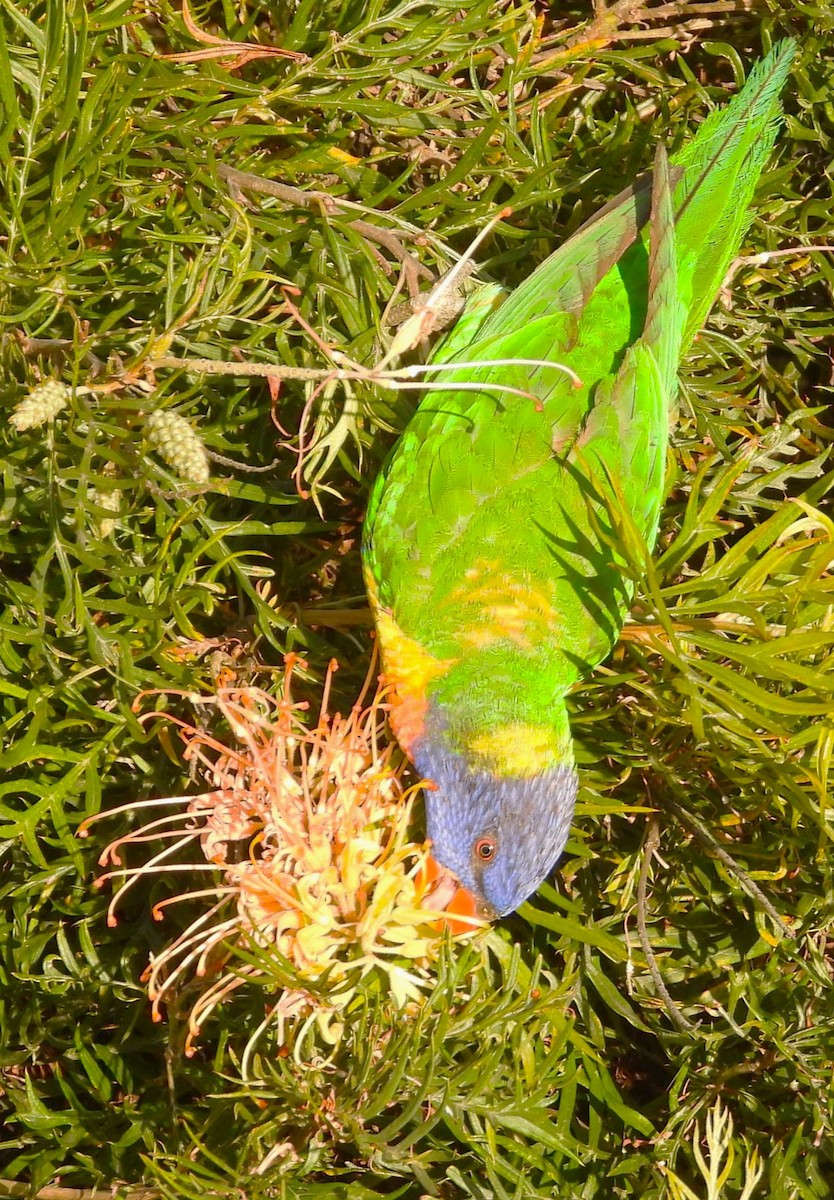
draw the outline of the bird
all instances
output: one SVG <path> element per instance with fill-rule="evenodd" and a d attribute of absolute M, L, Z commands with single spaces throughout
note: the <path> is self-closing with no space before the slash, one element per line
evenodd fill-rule
<path fill-rule="evenodd" d="M 493 292 L 470 307 L 433 353 L 434 380 L 386 461 L 371 491 L 363 532 L 363 570 L 391 700 L 390 727 L 425 783 L 426 830 L 435 862 L 453 875 L 477 915 L 489 920 L 509 915 L 540 886 L 559 860 L 569 835 L 579 783 L 566 702 L 567 693 L 609 655 L 625 620 L 635 587 L 615 537 L 612 513 L 621 513 L 652 549 L 658 530 L 681 360 L 701 328 L 750 222 L 753 193 L 775 143 L 782 116 L 781 96 L 796 48 L 786 39 L 753 67 L 741 92 L 709 115 L 671 163 L 660 144 L 651 168 L 595 214 L 498 305 Z"/>

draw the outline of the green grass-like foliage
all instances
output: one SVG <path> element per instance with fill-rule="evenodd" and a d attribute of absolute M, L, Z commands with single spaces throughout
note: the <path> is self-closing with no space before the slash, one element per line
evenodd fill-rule
<path fill-rule="evenodd" d="M 833 17 L 827 2 L 560 4 L 515 0 L 239 0 L 195 7 L 194 21 L 212 37 L 303 54 L 166 58 L 206 49 L 177 7 L 124 0 L 0 4 L 0 281 L 5 413 L 45 380 L 67 385 L 67 405 L 40 427 L 2 426 L 4 490 L 0 527 L 0 1191 L 22 1195 L 47 1187 L 149 1186 L 172 1198 L 239 1195 L 313 1200 L 685 1197 L 823 1200 L 834 1188 L 831 810 L 828 790 L 834 744 L 830 383 L 834 260 L 822 251 L 742 264 L 688 362 L 660 549 L 651 565 L 629 528 L 615 527 L 640 581 L 632 620 L 615 655 L 572 699 L 583 787 L 573 840 L 553 884 L 474 946 L 447 946 L 426 1004 L 404 1013 L 370 986 L 353 997 L 341 1043 L 328 1051 L 311 1027 L 280 1046 L 265 1033 L 243 1080 L 241 1050 L 285 976 L 279 964 L 215 1015 L 193 1060 L 182 1059 L 183 1014 L 153 1026 L 139 975 L 170 933 L 149 917 L 165 879 L 138 887 L 112 930 L 94 882 L 105 826 L 80 843 L 75 828 L 98 809 L 198 787 L 157 726 L 141 726 L 131 706 L 142 689 L 211 690 L 221 669 L 268 687 L 287 650 L 303 651 L 313 708 L 329 657 L 340 659 L 339 704 L 352 704 L 370 659 L 356 546 L 368 485 L 412 403 L 361 383 L 324 388 L 306 415 L 302 385 L 166 369 L 150 375 L 144 361 L 158 354 L 321 367 L 324 357 L 285 307 L 281 285 L 294 286 L 301 315 L 330 345 L 371 366 L 390 334 L 381 317 L 399 276 L 394 252 L 355 229 L 356 216 L 392 233 L 428 274 L 445 268 L 500 205 L 514 206 L 483 254 L 484 276 L 512 285 L 650 161 L 659 138 L 672 150 L 776 38 L 795 33 L 802 43 L 777 152 L 762 182 L 745 254 L 825 243 L 831 215 Z M 365 205 L 367 211 L 231 198 L 218 164 Z M 190 468 L 160 441 L 158 410 L 177 415 Z M 308 446 L 300 495 L 297 448 L 302 418 Z M 783 938 L 756 885 L 796 935 Z M 212 457 L 205 477 L 189 428 Z"/>

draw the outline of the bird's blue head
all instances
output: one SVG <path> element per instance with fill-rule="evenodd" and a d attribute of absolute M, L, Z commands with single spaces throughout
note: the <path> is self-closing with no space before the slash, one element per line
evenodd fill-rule
<path fill-rule="evenodd" d="M 524 777 L 502 777 L 485 770 L 473 769 L 463 756 L 450 748 L 442 736 L 424 736 L 412 751 L 416 767 L 435 787 L 426 791 L 427 830 L 437 862 L 452 871 L 477 900 L 482 916 L 491 917 L 508 915 L 539 887 L 561 855 L 570 830 L 577 790 L 577 775 L 572 763 L 544 766 L 540 773 Z"/>

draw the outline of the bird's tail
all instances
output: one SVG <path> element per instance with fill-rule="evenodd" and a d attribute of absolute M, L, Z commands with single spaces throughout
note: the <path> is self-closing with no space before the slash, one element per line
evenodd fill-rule
<path fill-rule="evenodd" d="M 679 284 L 688 311 L 681 349 L 685 350 L 701 327 L 750 223 L 750 204 L 760 175 L 772 149 L 782 114 L 780 96 L 796 51 L 795 41 L 789 39 L 779 42 L 766 57 L 753 68 L 743 90 L 727 107 L 715 112 L 702 125 L 693 141 L 672 161 L 684 171 L 675 189 L 676 229 L 678 252 Z"/>

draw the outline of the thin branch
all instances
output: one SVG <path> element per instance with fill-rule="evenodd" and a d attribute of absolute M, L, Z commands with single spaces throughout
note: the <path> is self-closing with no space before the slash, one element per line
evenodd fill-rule
<path fill-rule="evenodd" d="M 301 381 L 315 381 L 320 385 L 309 399 L 313 400 L 322 387 L 331 381 L 358 382 L 393 390 L 404 390 L 492 392 L 498 395 L 510 395 L 529 400 L 541 411 L 541 400 L 533 393 L 523 389 L 489 380 L 479 381 L 455 380 L 448 384 L 441 381 L 417 380 L 418 376 L 433 373 L 500 366 L 533 366 L 558 370 L 567 376 L 575 388 L 583 386 L 580 377 L 565 364 L 549 360 L 513 358 L 426 364 L 410 364 L 400 368 L 384 369 L 363 368 L 336 350 L 330 350 L 334 362 L 348 364 L 347 369 L 337 365 L 332 369 L 292 367 L 281 364 L 269 364 L 196 358 L 183 358 L 167 355 L 146 360 L 145 365 L 150 371 L 160 368 L 178 368 L 207 374 L 268 377 Z"/>
<path fill-rule="evenodd" d="M 239 361 L 234 362 L 201 358 L 181 358 L 167 355 L 148 360 L 146 365 L 154 370 L 158 368 L 175 368 L 191 370 L 200 373 L 222 375 L 235 375 L 243 377 L 271 377 L 300 381 L 319 381 L 329 373 L 319 368 L 290 367 L 280 364 L 258 363 Z"/>
<path fill-rule="evenodd" d="M 304 190 L 218 163 L 217 174 L 225 182 L 233 199 L 240 202 L 245 191 L 274 197 L 286 203 L 307 209 L 317 209 L 327 214 L 342 210 L 368 212 L 367 206 L 356 204 L 320 191 Z M 398 233 L 377 226 L 360 218 L 348 222 L 348 227 L 358 233 L 364 240 L 384 248 L 403 268 L 409 293 L 413 297 L 419 292 L 419 279 L 434 280 L 434 274 L 403 247 L 402 239 L 421 240 L 426 236 L 418 231 L 402 230 Z"/>
<path fill-rule="evenodd" d="M 373 626 L 373 616 L 370 608 L 366 607 L 353 609 L 345 608 L 324 608 L 312 606 L 292 605 L 282 605 L 279 610 L 296 624 L 307 626 L 318 626 L 335 629 L 353 627 L 369 628 Z"/>
<path fill-rule="evenodd" d="M 786 923 L 786 918 L 779 913 L 764 893 L 714 836 L 710 830 L 694 815 L 670 798 L 665 803 L 692 831 L 714 856 L 727 867 L 752 898 L 772 920 L 779 937 L 795 938 L 795 933 Z"/>
<path fill-rule="evenodd" d="M 549 359 L 504 358 L 466 361 L 457 359 L 443 363 L 411 364 L 396 368 L 365 368 L 354 363 L 335 349 L 332 353 L 334 361 L 349 364 L 347 369 L 338 366 L 332 370 L 316 368 L 294 368 L 281 365 L 264 365 L 201 359 L 180 359 L 167 356 L 152 361 L 153 366 L 195 366 L 206 373 L 278 375 L 282 378 L 323 381 L 338 380 L 360 381 L 397 388 L 408 385 L 402 381 L 417 379 L 420 375 L 465 369 L 475 370 L 495 366 L 528 366 L 558 370 L 567 375 L 576 389 L 584 386 L 581 379 L 568 365 Z M 412 385 L 416 387 L 460 388 L 472 390 L 493 388 L 502 392 L 537 400 L 534 394 L 518 388 L 481 381 L 455 381 L 449 384 L 435 384 L 424 381 Z M 248 369 L 238 371 L 240 365 Z"/>
<path fill-rule="evenodd" d="M 674 2 L 651 7 L 633 0 L 617 0 L 615 4 L 595 3 L 593 19 L 578 28 L 563 29 L 551 37 L 541 40 L 543 49 L 532 55 L 530 61 L 541 68 L 561 59 L 569 59 L 586 50 L 596 51 L 614 43 L 658 39 L 696 33 L 700 29 L 711 28 L 721 23 L 706 18 L 729 15 L 750 10 L 752 0 L 714 0 L 708 3 L 699 2 L 694 4 Z M 623 29 L 624 25 L 647 25 L 658 20 L 674 22 L 659 28 Z M 553 43 L 562 44 L 554 50 Z"/>
<path fill-rule="evenodd" d="M 638 931 L 642 948 L 657 991 L 661 998 L 673 1023 L 682 1032 L 693 1034 L 697 1029 L 683 1014 L 673 1000 L 664 982 L 651 945 L 646 922 L 648 880 L 654 856 L 659 844 L 660 830 L 658 815 L 651 816 L 644 846 L 644 852 L 637 892 L 637 908 L 636 915 Z"/>
<path fill-rule="evenodd" d="M 760 252 L 752 255 L 738 256 L 732 261 L 722 282 L 719 293 L 722 303 L 727 307 L 731 307 L 732 297 L 732 289 L 731 285 L 737 271 L 744 266 L 762 266 L 774 259 L 793 256 L 802 256 L 814 253 L 834 253 L 834 244 L 816 244 L 807 246 L 785 247 L 775 250 Z"/>
<path fill-rule="evenodd" d="M 0 1197 L 26 1197 L 30 1200 L 112 1200 L 118 1196 L 123 1200 L 157 1200 L 161 1194 L 157 1189 L 139 1185 L 134 1187 L 117 1183 L 106 1189 L 87 1189 L 48 1185 L 33 1192 L 30 1184 L 0 1178 Z"/>
<path fill-rule="evenodd" d="M 209 450 L 208 455 L 211 460 L 219 464 L 227 466 L 242 473 L 257 474 L 272 472 L 280 465 L 280 459 L 275 459 L 269 464 L 258 466 L 245 464 L 233 459 Z"/>
<path fill-rule="evenodd" d="M 423 303 L 416 307 L 411 317 L 404 322 L 388 350 L 382 362 L 382 368 L 405 352 L 421 344 L 429 334 L 438 327 L 438 314 L 447 313 L 451 299 L 455 315 L 460 308 L 460 287 L 473 270 L 473 254 L 501 221 L 512 214 L 511 207 L 505 207 L 495 214 L 483 227 L 468 247 L 464 255 L 436 282 Z"/>
<path fill-rule="evenodd" d="M 343 210 L 378 215 L 378 210 L 362 203 L 348 200 L 323 191 L 302 189 L 248 172 L 244 172 L 222 163 L 217 163 L 217 175 L 225 181 L 233 198 L 241 200 L 244 192 L 268 195 L 302 208 L 313 209 L 317 208 L 329 212 Z M 414 227 L 402 226 L 402 236 L 416 240 L 430 237 Z"/>
<path fill-rule="evenodd" d="M 236 70 L 257 59 L 279 57 L 286 58 L 302 63 L 310 62 L 309 56 L 302 52 L 289 50 L 279 46 L 258 43 L 237 41 L 210 34 L 198 26 L 190 10 L 187 0 L 182 0 L 182 16 L 186 29 L 196 41 L 201 42 L 205 49 L 187 52 L 165 54 L 160 56 L 169 61 L 195 62 L 211 59 L 219 59 L 219 65 L 229 70 Z"/>
<path fill-rule="evenodd" d="M 14 335 L 20 346 L 22 353 L 29 358 L 43 356 L 53 360 L 64 359 L 73 351 L 75 344 L 72 340 L 60 338 L 41 338 L 28 336 L 21 330 L 17 330 Z M 91 365 L 93 377 L 100 374 L 106 364 L 90 350 L 84 350 L 80 362 Z"/>

